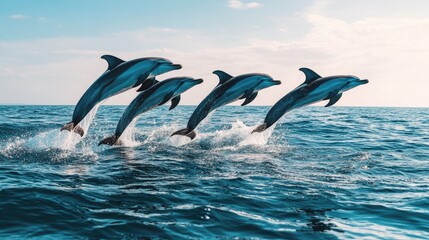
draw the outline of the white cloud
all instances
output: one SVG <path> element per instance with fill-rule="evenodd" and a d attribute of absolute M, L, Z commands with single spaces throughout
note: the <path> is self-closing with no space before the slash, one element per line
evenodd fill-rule
<path fill-rule="evenodd" d="M 288 33 L 288 30 L 285 28 L 278 28 L 278 31 L 282 33 Z"/>
<path fill-rule="evenodd" d="M 229 0 L 228 3 L 228 7 L 235 9 L 247 9 L 258 8 L 262 6 L 260 3 L 256 2 L 249 2 L 245 3 L 240 0 Z"/>
<path fill-rule="evenodd" d="M 182 104 L 198 104 L 218 82 L 212 71 L 219 68 L 234 75 L 250 72 L 262 72 L 282 81 L 282 85 L 262 91 L 252 104 L 271 105 L 304 80 L 298 69 L 303 66 L 312 68 L 323 76 L 339 74 L 351 74 L 370 79 L 370 83 L 346 93 L 337 105 L 392 106 L 428 106 L 429 98 L 426 91 L 429 87 L 426 77 L 429 35 L 429 19 L 403 18 L 366 18 L 355 21 L 348 22 L 318 14 L 306 14 L 306 20 L 310 25 L 310 31 L 295 40 L 276 40 L 259 38 L 245 39 L 228 47 L 223 44 L 229 41 L 230 36 L 209 35 L 205 32 L 182 29 L 149 28 L 139 31 L 117 32 L 89 38 L 57 38 L 15 42 L 0 42 L 3 58 L 0 59 L 0 86 L 0 103 L 15 102 L 46 104 L 75 104 L 86 89 L 106 69 L 106 63 L 99 57 L 104 54 L 112 54 L 124 59 L 131 59 L 144 56 L 158 56 L 167 58 L 183 65 L 183 69 L 159 76 L 163 79 L 174 76 L 186 75 L 205 79 L 203 83 L 183 95 Z M 130 91 L 113 98 L 106 104 L 128 104 L 135 96 L 135 91 Z"/>
<path fill-rule="evenodd" d="M 21 20 L 29 18 L 28 16 L 20 14 L 12 14 L 14 15 L 10 15 L 9 18 L 15 20 Z"/>
<path fill-rule="evenodd" d="M 297 63 L 312 67 L 322 75 L 331 74 L 352 74 L 369 79 L 370 83 L 346 94 L 341 101 L 340 105 L 373 105 L 396 106 L 429 106 L 429 97 L 423 89 L 429 89 L 429 84 L 425 77 L 428 64 L 429 48 L 427 44 L 429 40 L 429 18 L 423 19 L 401 18 L 367 18 L 351 22 L 344 21 L 320 15 L 308 15 L 307 20 L 312 26 L 310 32 L 297 41 L 288 43 L 282 42 L 272 42 L 258 43 L 259 47 L 264 45 L 266 49 L 276 49 L 277 53 L 284 50 L 286 58 L 286 49 L 305 53 L 301 56 L 292 55 Z"/>

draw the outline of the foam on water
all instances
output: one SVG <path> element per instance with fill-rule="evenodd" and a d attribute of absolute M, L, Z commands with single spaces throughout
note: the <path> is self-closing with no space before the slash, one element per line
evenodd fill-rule
<path fill-rule="evenodd" d="M 79 125 L 84 129 L 85 133 L 83 137 L 76 133 L 75 132 L 63 131 L 56 129 L 38 133 L 36 135 L 28 137 L 18 137 L 9 141 L 1 152 L 5 155 L 12 156 L 20 151 L 32 152 L 45 152 L 57 149 L 61 152 L 56 155 L 57 159 L 63 159 L 68 157 L 72 154 L 88 155 L 97 158 L 97 154 L 95 154 L 91 146 L 93 144 L 88 141 L 84 141 L 90 126 L 101 103 L 99 103 L 92 109 Z"/>
<path fill-rule="evenodd" d="M 193 139 L 189 138 L 190 137 L 178 135 L 172 136 L 169 139 L 169 144 L 172 146 L 178 147 L 186 145 L 192 142 L 193 142 L 197 141 L 200 137 L 199 136 L 200 134 L 196 131 L 194 132 L 198 135 Z"/>
<path fill-rule="evenodd" d="M 231 129 L 222 130 L 218 130 L 214 132 L 202 133 L 197 133 L 196 139 L 192 140 L 185 136 L 175 136 L 171 137 L 169 142 L 173 146 L 182 146 L 193 142 L 197 143 L 201 143 L 207 146 L 212 146 L 209 148 L 233 148 L 246 146 L 253 145 L 258 145 L 263 146 L 268 144 L 268 140 L 271 136 L 273 132 L 274 126 L 261 133 L 251 133 L 256 126 L 249 126 L 245 125 L 242 121 L 238 120 L 231 124 Z"/>
<path fill-rule="evenodd" d="M 174 132 L 177 127 L 176 125 L 163 125 L 161 126 L 149 131 L 142 131 L 141 134 L 145 134 L 147 136 L 145 140 L 144 139 L 143 144 L 152 144 L 163 143 L 168 145 L 170 136 L 172 132 Z"/>
<path fill-rule="evenodd" d="M 188 138 L 190 137 L 177 135 L 170 137 L 169 136 L 168 143 L 169 145 L 177 147 L 183 146 L 189 144 L 193 142 L 198 142 L 201 137 L 200 133 L 196 130 L 193 131 L 196 133 L 196 137 L 193 139 Z M 212 111 L 207 115 L 205 119 L 204 119 L 200 122 L 199 127 L 200 128 L 209 123 L 215 111 Z M 176 131 L 181 128 L 175 128 L 177 129 L 172 132 Z"/>
<path fill-rule="evenodd" d="M 32 137 L 26 138 L 17 138 L 7 143 L 3 150 L 0 151 L 4 155 L 12 157 L 21 153 L 42 153 L 57 152 L 54 154 L 56 160 L 65 159 L 71 155 L 89 156 L 96 159 L 99 158 L 92 148 L 93 142 L 82 141 L 82 138 L 77 134 L 72 132 L 64 131 L 61 132 L 56 129 L 40 133 Z"/>
<path fill-rule="evenodd" d="M 258 145 L 265 145 L 267 144 L 269 139 L 273 133 L 275 128 L 275 123 L 274 125 L 262 132 L 258 132 L 252 133 L 252 131 L 259 125 L 257 125 L 250 127 L 250 132 L 244 140 L 239 143 L 239 146 Z"/>
<path fill-rule="evenodd" d="M 87 115 L 79 124 L 80 126 L 84 131 L 84 137 L 86 136 L 90 126 L 97 112 L 99 107 L 104 101 L 103 101 L 94 106 L 94 107 Z"/>
<path fill-rule="evenodd" d="M 119 140 L 121 142 L 121 146 L 128 147 L 134 147 L 140 145 L 140 142 L 135 140 L 136 127 L 136 123 L 138 119 L 139 118 L 135 118 L 128 126 L 122 134 Z"/>
<path fill-rule="evenodd" d="M 84 138 L 66 131 L 60 132 L 59 127 L 70 117 L 62 115 L 70 106 L 4 106 L 0 113 L 0 168 L 1 189 L 0 194 L 1 223 L 0 238 L 65 238 L 78 235 L 84 238 L 227 238 L 233 236 L 238 238 L 285 239 L 354 239 L 371 238 L 428 239 L 428 200 L 427 195 L 428 177 L 428 109 L 360 108 L 314 108 L 300 109 L 285 118 L 277 126 L 260 133 L 250 134 L 264 117 L 269 107 L 239 107 L 225 106 L 205 125 L 199 127 L 196 139 L 179 148 L 171 145 L 170 134 L 184 127 L 195 106 L 178 106 L 173 113 L 163 108 L 154 109 L 146 115 L 146 122 L 132 126 L 124 136 L 131 144 L 138 143 L 136 147 L 123 147 L 97 146 L 101 138 L 111 135 L 123 111 L 124 106 L 105 106 L 100 108 L 96 118 Z M 368 124 L 374 124 L 373 128 L 368 130 Z"/>

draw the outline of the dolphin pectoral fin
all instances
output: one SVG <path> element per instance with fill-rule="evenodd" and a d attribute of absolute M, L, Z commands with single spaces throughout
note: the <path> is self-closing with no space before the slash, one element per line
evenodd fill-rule
<path fill-rule="evenodd" d="M 108 69 L 106 70 L 111 70 L 115 68 L 119 65 L 123 63 L 124 61 L 125 63 L 125 61 L 114 56 L 110 55 L 103 55 L 101 58 L 106 60 L 108 64 Z"/>
<path fill-rule="evenodd" d="M 308 68 L 300 68 L 299 70 L 303 72 L 305 74 L 306 78 L 305 82 L 303 83 L 305 84 L 309 84 L 318 79 L 322 77 L 321 76 L 312 70 Z"/>
<path fill-rule="evenodd" d="M 169 109 L 170 110 L 174 109 L 179 103 L 181 98 L 181 96 L 179 95 L 175 97 L 171 100 L 171 105 Z"/>
<path fill-rule="evenodd" d="M 103 144 L 109 145 L 111 146 L 116 144 L 118 140 L 118 137 L 115 135 L 108 137 L 99 142 L 98 146 L 102 145 Z"/>
<path fill-rule="evenodd" d="M 327 97 L 326 97 L 322 100 L 327 100 L 332 98 L 339 94 L 339 90 L 335 90 L 335 91 L 330 92 Z"/>
<path fill-rule="evenodd" d="M 253 93 L 245 99 L 245 101 L 240 105 L 243 106 L 244 106 L 250 103 L 255 99 L 258 94 L 258 92 L 255 92 Z"/>
<path fill-rule="evenodd" d="M 220 70 L 216 70 L 212 73 L 218 76 L 219 78 L 219 82 L 218 86 L 219 85 L 223 84 L 232 78 L 234 77 L 225 72 Z"/>
<path fill-rule="evenodd" d="M 139 77 L 137 81 L 132 87 L 133 88 L 139 86 L 139 85 L 144 83 L 150 75 L 160 64 L 161 63 L 155 63 L 157 64 L 153 64 L 155 65 L 153 66 L 143 74 L 140 76 Z"/>
<path fill-rule="evenodd" d="M 153 78 L 148 78 L 147 80 L 143 82 L 139 89 L 136 91 L 139 92 L 149 89 L 152 86 L 159 82 L 159 81 L 156 80 L 155 77 L 151 77 Z"/>
<path fill-rule="evenodd" d="M 252 131 L 252 135 L 254 132 L 262 132 L 267 129 L 267 124 L 265 123 L 260 125 Z"/>
<path fill-rule="evenodd" d="M 139 86 L 139 85 L 144 83 L 147 78 L 149 77 L 150 73 L 146 72 L 146 73 L 140 76 L 139 77 L 135 84 L 131 87 L 133 88 Z"/>
<path fill-rule="evenodd" d="M 159 105 L 162 105 L 167 102 L 171 99 L 173 98 L 175 92 L 181 87 L 183 83 L 181 83 L 177 85 L 175 89 L 166 95 L 163 100 Z M 177 102 L 176 106 L 178 104 Z M 179 99 L 180 101 L 180 96 Z M 170 110 L 172 109 L 171 107 Z M 173 107 L 173 104 L 172 105 Z"/>
<path fill-rule="evenodd" d="M 165 96 L 163 100 L 159 105 L 159 106 L 165 104 L 167 102 L 174 96 L 174 92 L 170 92 L 172 93 L 169 93 Z"/>
<path fill-rule="evenodd" d="M 192 130 L 188 128 L 183 128 L 185 129 L 182 129 L 173 133 L 170 137 L 174 136 L 175 135 L 187 136 L 188 137 L 192 140 L 194 139 L 196 135 L 195 131 Z"/>
<path fill-rule="evenodd" d="M 253 89 L 249 89 L 246 91 L 244 93 L 239 99 L 242 99 L 247 98 L 253 94 L 254 89 L 252 88 Z"/>
<path fill-rule="evenodd" d="M 326 106 L 324 107 L 328 107 L 333 105 L 341 98 L 342 94 L 343 93 L 340 93 L 334 96 L 335 97 L 330 98 L 330 100 Z"/>

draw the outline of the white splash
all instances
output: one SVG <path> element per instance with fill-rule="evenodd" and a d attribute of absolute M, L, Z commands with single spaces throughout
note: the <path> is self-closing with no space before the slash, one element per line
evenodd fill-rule
<path fill-rule="evenodd" d="M 275 125 L 272 126 L 263 132 L 259 132 L 251 133 L 257 126 L 252 126 L 250 132 L 239 144 L 239 146 L 256 145 L 266 145 L 274 130 L 275 126 Z"/>
<path fill-rule="evenodd" d="M 197 132 L 197 137 L 192 140 L 192 139 L 186 136 L 176 135 L 169 138 L 169 144 L 172 146 L 179 147 L 190 143 L 191 142 L 196 141 L 199 137 L 198 133 Z"/>
<path fill-rule="evenodd" d="M 87 115 L 79 124 L 80 126 L 84 131 L 84 137 L 86 136 L 90 126 L 97 112 L 99 107 L 104 101 L 103 101 L 94 106 L 94 107 Z"/>
<path fill-rule="evenodd" d="M 136 141 L 135 139 L 136 127 L 136 123 L 138 119 L 139 118 L 134 118 L 133 120 L 124 131 L 119 139 L 121 143 L 121 146 L 128 147 L 134 147 L 140 145 L 140 142 Z"/>
<path fill-rule="evenodd" d="M 182 146 L 190 143 L 191 142 L 198 142 L 204 144 L 208 144 L 217 148 L 232 148 L 245 146 L 252 145 L 266 145 L 273 132 L 274 126 L 261 133 L 251 133 L 257 126 L 246 126 L 242 121 L 238 120 L 232 124 L 231 128 L 226 130 L 218 130 L 214 132 L 208 133 L 203 133 L 197 134 L 196 138 L 193 140 L 185 136 L 174 136 L 169 139 L 170 144 L 173 146 Z"/>
<path fill-rule="evenodd" d="M 77 145 L 84 140 L 87 134 L 88 130 L 101 103 L 99 103 L 94 107 L 82 121 L 79 125 L 83 128 L 86 134 L 82 137 L 78 134 L 74 132 L 64 131 L 60 131 L 60 129 L 54 129 L 36 134 L 37 135 L 26 138 L 17 138 L 7 144 L 2 152 L 6 154 L 11 154 L 14 152 L 22 150 L 47 151 L 54 149 L 62 150 L 62 154 L 58 158 L 65 158 L 71 154 L 77 153 L 85 155 L 91 155 L 97 157 L 91 148 L 92 144 L 88 142 L 84 142 L 79 145 L 79 149 L 77 149 Z"/>

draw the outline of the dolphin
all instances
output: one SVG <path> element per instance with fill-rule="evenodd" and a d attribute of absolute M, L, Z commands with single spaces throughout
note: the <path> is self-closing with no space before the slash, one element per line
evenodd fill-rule
<path fill-rule="evenodd" d="M 154 84 L 146 90 L 147 86 L 143 86 L 137 91 L 142 91 L 130 104 L 125 110 L 117 125 L 114 135 L 106 138 L 100 141 L 99 145 L 104 144 L 112 145 L 116 144 L 120 144 L 119 138 L 131 122 L 141 114 L 154 108 L 162 105 L 170 100 L 171 100 L 171 105 L 169 109 L 170 110 L 174 109 L 180 102 L 180 94 L 197 85 L 204 81 L 201 79 L 194 79 L 190 77 L 175 77 L 160 82 L 153 80 Z"/>
<path fill-rule="evenodd" d="M 283 115 L 292 110 L 318 102 L 325 100 L 330 100 L 325 107 L 333 106 L 341 97 L 342 93 L 351 89 L 369 82 L 366 78 L 362 80 L 355 76 L 349 75 L 341 75 L 325 77 L 322 77 L 309 68 L 300 68 L 299 70 L 305 74 L 306 78 L 305 82 L 300 85 L 282 98 L 270 109 L 265 118 L 264 123 L 251 132 L 262 132 L 271 126 L 280 119 Z"/>
<path fill-rule="evenodd" d="M 281 82 L 277 80 L 273 80 L 273 78 L 266 74 L 256 73 L 245 74 L 234 77 L 220 70 L 213 71 L 219 78 L 219 83 L 197 107 L 194 111 L 188 122 L 187 127 L 175 132 L 170 136 L 179 135 L 184 135 L 194 140 L 196 133 L 193 131 L 204 118 L 206 118 L 209 113 L 222 106 L 240 99 L 246 99 L 241 105 L 243 106 L 252 102 L 256 97 L 259 91 L 270 86 L 279 85 Z"/>
<path fill-rule="evenodd" d="M 106 60 L 108 64 L 108 68 L 87 90 L 79 100 L 74 110 L 72 121 L 64 125 L 61 130 L 73 131 L 82 136 L 84 135 L 84 130 L 78 125 L 93 108 L 99 103 L 108 98 L 140 85 L 140 84 L 144 85 L 146 81 L 149 77 L 155 76 L 174 70 L 180 69 L 181 65 L 177 64 L 173 64 L 170 60 L 162 58 L 151 57 L 145 58 L 140 58 L 128 61 L 125 61 L 111 55 L 103 55 L 101 58 Z"/>

